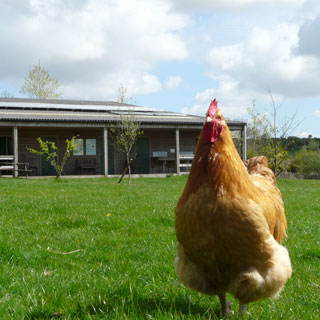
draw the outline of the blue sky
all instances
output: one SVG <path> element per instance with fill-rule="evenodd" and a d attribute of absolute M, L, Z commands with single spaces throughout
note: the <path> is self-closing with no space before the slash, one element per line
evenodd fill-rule
<path fill-rule="evenodd" d="M 1 33 L 0 52 L 0 94 L 8 93 L 17 97 L 22 97 L 19 91 L 28 72 L 38 60 L 61 83 L 60 91 L 63 99 L 96 100 L 116 100 L 118 88 L 122 85 L 126 87 L 129 95 L 136 104 L 174 111 L 204 115 L 211 99 L 218 98 L 223 115 L 231 119 L 248 119 L 247 109 L 254 99 L 259 112 L 267 114 L 271 112 L 271 92 L 278 110 L 279 124 L 297 110 L 296 120 L 303 122 L 291 133 L 301 136 L 313 135 L 320 138 L 320 2 L 315 0 L 70 0 L 3 0 L 0 4 L 0 27 Z"/>

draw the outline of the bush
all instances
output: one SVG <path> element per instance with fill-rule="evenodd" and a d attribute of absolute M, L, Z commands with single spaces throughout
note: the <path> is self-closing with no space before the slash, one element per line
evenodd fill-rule
<path fill-rule="evenodd" d="M 319 174 L 320 172 L 320 152 L 318 151 L 308 150 L 304 149 L 300 151 L 299 151 L 294 158 L 292 166 L 296 168 L 297 172 L 307 175 L 312 173 L 316 173 Z"/>

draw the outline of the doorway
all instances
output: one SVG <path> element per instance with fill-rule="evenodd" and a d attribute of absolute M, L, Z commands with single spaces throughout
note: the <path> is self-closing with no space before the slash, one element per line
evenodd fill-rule
<path fill-rule="evenodd" d="M 136 139 L 136 155 L 137 169 L 137 173 L 143 174 L 147 174 L 150 173 L 150 162 L 149 143 L 149 139 L 147 138 L 141 138 L 141 137 Z"/>
<path fill-rule="evenodd" d="M 51 165 L 50 161 L 47 160 L 45 156 L 41 156 L 41 171 L 43 176 L 52 176 L 56 175 L 56 171 L 54 167 Z M 41 137 L 42 141 L 54 142 L 56 146 L 56 140 L 58 140 L 54 137 Z M 52 152 L 53 151 L 50 147 L 48 152 Z M 57 162 L 57 159 L 56 160 Z"/>

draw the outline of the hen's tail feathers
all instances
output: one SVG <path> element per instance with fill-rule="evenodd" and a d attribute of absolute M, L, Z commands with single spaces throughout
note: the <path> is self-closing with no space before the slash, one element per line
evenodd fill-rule
<path fill-rule="evenodd" d="M 286 282 L 291 276 L 292 273 L 291 264 L 288 252 L 286 248 L 279 244 L 271 237 L 269 241 L 274 248 L 274 253 L 268 267 L 263 270 L 259 270 L 255 267 L 251 267 L 239 274 L 230 286 L 228 291 L 238 298 L 242 304 L 247 304 L 247 303 L 265 298 L 273 298 L 279 295 Z"/>
<path fill-rule="evenodd" d="M 175 269 L 178 276 L 180 282 L 191 289 L 201 292 L 205 294 L 212 294 L 209 286 L 208 285 L 208 281 L 204 273 L 192 262 L 187 257 L 181 244 L 178 242 L 177 252 L 177 256 L 175 262 Z"/>
<path fill-rule="evenodd" d="M 247 168 L 248 173 L 251 174 L 258 174 L 265 177 L 267 179 L 275 186 L 276 186 L 276 179 L 274 173 L 268 166 L 268 161 L 266 157 L 264 156 L 257 156 L 259 157 L 254 157 L 244 161 L 244 163 Z"/>
<path fill-rule="evenodd" d="M 186 286 L 197 291 L 205 293 L 206 283 L 205 279 L 196 265 L 189 260 L 185 254 L 182 246 L 178 241 L 177 256 L 175 262 L 175 269 L 178 276 L 180 282 Z"/>

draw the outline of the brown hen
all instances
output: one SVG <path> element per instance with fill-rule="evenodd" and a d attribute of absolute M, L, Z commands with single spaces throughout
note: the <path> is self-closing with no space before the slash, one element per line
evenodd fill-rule
<path fill-rule="evenodd" d="M 235 147 L 228 127 L 218 107 L 217 101 L 213 100 L 207 113 L 207 118 L 200 136 L 187 183 L 175 211 L 175 226 L 178 245 L 176 264 L 176 268 L 180 281 L 188 287 L 206 294 L 219 296 L 223 314 L 227 315 L 229 311 L 229 304 L 226 299 L 226 292 L 230 293 L 240 301 L 239 311 L 241 315 L 249 302 L 278 295 L 291 275 L 291 265 L 288 251 L 279 242 L 284 238 L 287 226 L 281 194 L 275 183 L 274 175 L 267 166 L 267 161 L 265 157 L 248 160 L 247 164 L 248 171 L 241 160 Z"/>

